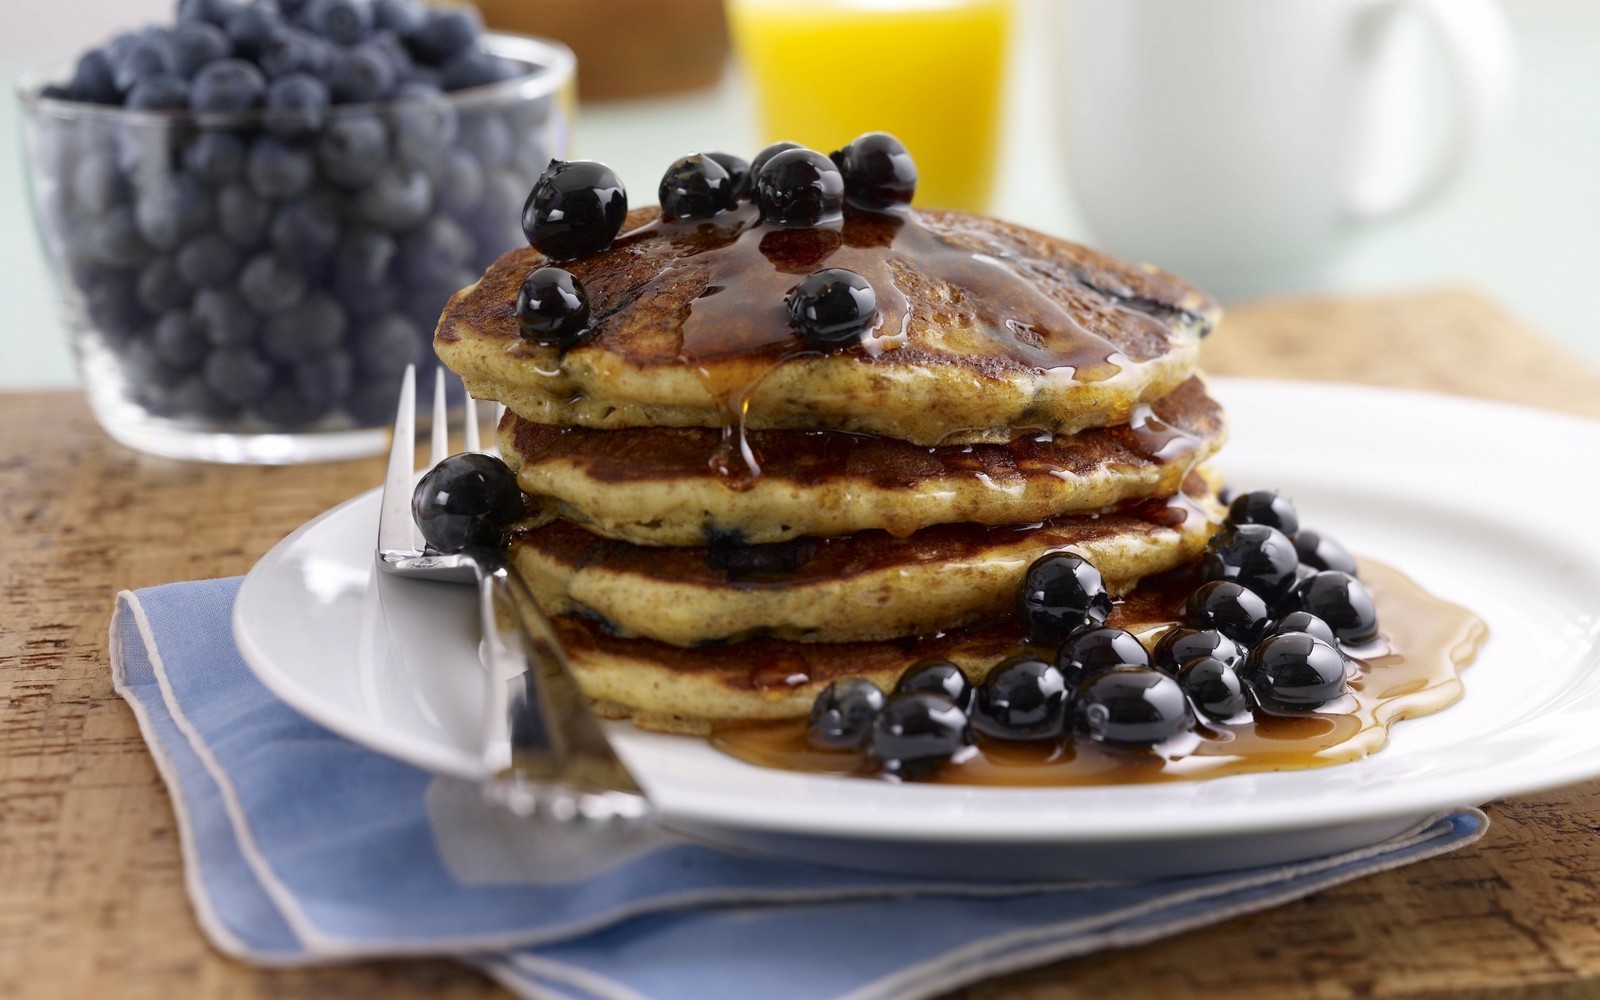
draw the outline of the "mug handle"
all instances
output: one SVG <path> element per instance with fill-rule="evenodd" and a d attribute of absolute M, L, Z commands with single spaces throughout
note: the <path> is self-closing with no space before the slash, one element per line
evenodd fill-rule
<path fill-rule="evenodd" d="M 1361 221 L 1374 221 L 1409 213 L 1434 200 L 1453 183 L 1465 165 L 1479 153 L 1504 117 L 1510 99 L 1515 49 L 1507 17 L 1495 0 L 1387 0 L 1368 12 L 1382 29 L 1392 26 L 1400 12 L 1416 13 L 1427 26 L 1444 57 L 1451 79 L 1452 115 L 1446 134 L 1431 163 L 1409 184 L 1395 183 L 1393 178 L 1367 178 L 1351 199 L 1350 213 Z"/>

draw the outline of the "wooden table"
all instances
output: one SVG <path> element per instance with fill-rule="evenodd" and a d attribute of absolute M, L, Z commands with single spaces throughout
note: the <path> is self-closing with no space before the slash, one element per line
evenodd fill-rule
<path fill-rule="evenodd" d="M 75 392 L 0 393 L 0 502 L 6 563 L 0 609 L 0 996 L 55 998 L 488 998 L 505 994 L 473 973 L 443 961 L 375 963 L 319 970 L 262 971 L 222 958 L 203 941 L 185 897 L 177 837 L 167 797 L 126 706 L 112 693 L 107 662 L 107 625 L 115 591 L 184 579 L 240 574 L 293 526 L 380 480 L 380 460 L 295 468 L 195 466 L 141 456 L 115 445 L 98 430 Z M 956 994 L 973 1000 L 1156 997 L 1278 1000 L 1284 997 L 1483 998 L 1600 996 L 1600 787 L 1600 782 L 1490 805 L 1490 833 L 1474 848 L 1342 886 L 1300 902 L 1132 950 L 1100 955 L 982 984 Z M 1600 377 L 1470 293 L 1447 292 L 1398 298 L 1265 304 L 1235 310 L 1208 344 L 1208 367 L 1214 372 L 1369 382 L 1431 388 L 1543 405 L 1600 417 Z"/>

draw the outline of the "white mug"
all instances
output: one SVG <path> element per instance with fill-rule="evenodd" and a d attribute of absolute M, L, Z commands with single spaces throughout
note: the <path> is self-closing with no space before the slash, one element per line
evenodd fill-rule
<path fill-rule="evenodd" d="M 1268 290 L 1314 285 L 1365 224 L 1413 210 L 1442 193 L 1495 130 L 1509 98 L 1513 44 L 1503 11 L 1491 0 L 1068 0 L 1059 29 L 1064 52 L 1057 69 L 1069 178 L 1081 213 L 1105 249 L 1175 271 L 1226 298 Z M 1430 28 L 1448 74 L 1450 113 L 1443 123 L 1418 121 L 1427 51 L 1415 42 L 1418 21 Z M 1430 164 L 1415 162 L 1438 125 Z"/>

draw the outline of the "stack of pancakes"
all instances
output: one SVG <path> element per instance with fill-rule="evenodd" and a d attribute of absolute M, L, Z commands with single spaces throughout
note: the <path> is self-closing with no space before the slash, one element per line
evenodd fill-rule
<path fill-rule="evenodd" d="M 603 713 L 674 731 L 703 731 L 719 721 L 802 717 L 821 688 L 843 675 L 868 676 L 887 688 L 907 665 L 931 655 L 952 659 L 976 678 L 1023 641 L 1013 611 L 1022 574 L 1039 555 L 1069 548 L 1095 563 L 1114 596 L 1197 557 L 1219 517 L 1207 460 L 1224 442 L 1223 414 L 1195 372 L 1199 341 L 1216 320 L 1216 303 L 1178 278 L 988 218 L 934 210 L 890 216 L 851 212 L 831 229 L 765 227 L 750 209 L 675 224 L 638 209 L 609 249 L 563 265 L 584 284 L 594 317 L 590 335 L 566 351 L 523 341 L 513 307 L 524 276 L 548 261 L 531 248 L 510 252 L 450 301 L 436 332 L 436 351 L 476 397 L 506 404 L 498 441 L 534 512 L 512 539 L 511 554 L 562 635 L 579 682 Z M 852 268 L 876 289 L 878 321 L 863 342 L 838 351 L 809 345 L 790 324 L 782 296 L 801 277 L 820 267 Z"/>

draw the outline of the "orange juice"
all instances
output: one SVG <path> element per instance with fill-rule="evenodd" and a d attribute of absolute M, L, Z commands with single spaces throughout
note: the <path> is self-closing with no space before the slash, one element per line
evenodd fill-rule
<path fill-rule="evenodd" d="M 879 130 L 893 133 L 905 144 L 919 167 L 916 205 L 981 210 L 988 205 L 995 170 L 1004 68 L 1013 0 L 733 0 L 729 7 L 736 46 L 754 86 L 765 141 L 792 140 L 825 153 L 838 148 L 862 132 Z"/>

